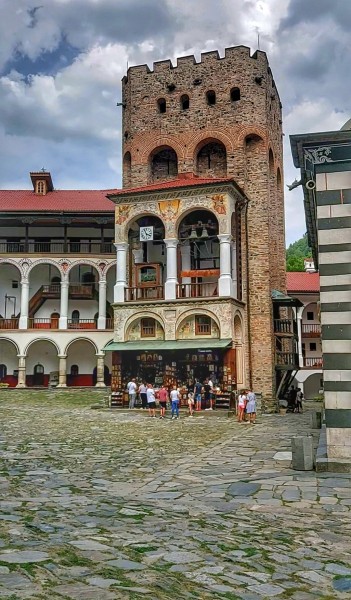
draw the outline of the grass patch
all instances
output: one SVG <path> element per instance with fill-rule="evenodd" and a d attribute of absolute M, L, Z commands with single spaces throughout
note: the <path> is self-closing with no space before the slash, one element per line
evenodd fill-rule
<path fill-rule="evenodd" d="M 132 548 L 135 552 L 140 554 L 144 554 L 148 552 L 153 552 L 158 550 L 158 548 L 154 546 L 142 546 L 140 547 L 134 547 Z"/>
<path fill-rule="evenodd" d="M 58 552 L 57 554 L 60 560 L 60 564 L 63 566 L 85 566 L 89 567 L 93 565 L 93 561 L 90 560 L 77 554 L 71 549 L 65 549 Z"/>

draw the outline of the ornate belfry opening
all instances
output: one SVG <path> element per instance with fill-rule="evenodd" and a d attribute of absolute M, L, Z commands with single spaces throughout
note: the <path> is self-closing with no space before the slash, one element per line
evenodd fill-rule
<path fill-rule="evenodd" d="M 135 220 L 131 225 L 128 232 L 129 254 L 129 286 L 127 290 L 128 299 L 142 299 L 163 298 L 163 290 L 166 272 L 165 267 L 166 260 L 165 255 L 165 246 L 164 242 L 165 234 L 165 229 L 161 219 L 155 216 L 146 215 Z"/>
<path fill-rule="evenodd" d="M 166 146 L 154 150 L 150 157 L 149 164 L 149 182 L 165 181 L 176 178 L 178 174 L 178 160 L 176 152 L 170 147 Z"/>
<path fill-rule="evenodd" d="M 178 234 L 180 246 L 179 275 L 180 286 L 179 293 L 180 297 L 209 297 L 218 295 L 217 283 L 220 271 L 220 255 L 218 235 L 219 231 L 218 221 L 212 212 L 205 210 L 194 210 L 186 215 L 180 223 Z"/>

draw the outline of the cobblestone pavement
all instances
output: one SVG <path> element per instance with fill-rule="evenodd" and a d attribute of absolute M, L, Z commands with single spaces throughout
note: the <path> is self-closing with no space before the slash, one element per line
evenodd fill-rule
<path fill-rule="evenodd" d="M 288 461 L 273 459 L 277 452 L 289 450 L 291 436 L 309 430 L 309 415 L 263 416 L 255 426 L 237 423 L 222 413 L 182 418 L 178 421 L 151 419 L 140 411 L 122 412 L 90 410 L 93 394 L 1 392 L 0 397 L 0 599 L 84 600 L 135 599 L 230 599 L 259 600 L 270 598 L 301 600 L 349 598 L 351 590 L 350 539 L 351 478 L 346 475 L 319 475 L 291 470 Z"/>

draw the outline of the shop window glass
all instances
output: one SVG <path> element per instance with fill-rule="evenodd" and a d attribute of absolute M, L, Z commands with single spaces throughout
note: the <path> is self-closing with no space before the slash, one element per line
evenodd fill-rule
<path fill-rule="evenodd" d="M 211 318 L 206 316 L 196 316 L 195 319 L 195 331 L 196 335 L 207 335 L 211 334 Z"/>
<path fill-rule="evenodd" d="M 141 319 L 141 337 L 153 337 L 155 336 L 156 326 L 155 320 L 151 318 L 143 318 L 145 319 Z"/>

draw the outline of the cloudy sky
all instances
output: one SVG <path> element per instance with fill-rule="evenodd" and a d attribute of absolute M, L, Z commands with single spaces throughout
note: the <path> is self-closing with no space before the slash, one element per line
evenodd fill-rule
<path fill-rule="evenodd" d="M 184 0 L 0 0 L 0 189 L 30 188 L 28 172 L 44 167 L 52 172 L 55 188 L 105 189 L 120 186 L 120 136 L 121 114 L 115 103 L 120 99 L 120 81 L 128 66 L 195 53 L 198 59 L 201 51 L 219 49 L 221 55 L 226 46 L 244 44 L 256 50 L 258 31 L 260 35 L 260 48 L 267 52 L 284 108 L 285 158 L 285 183 L 291 183 L 298 174 L 290 158 L 289 134 L 338 129 L 350 118 L 350 81 L 349 74 L 351 7 L 351 0 Z M 296 240 L 305 230 L 301 189 L 286 194 L 286 226 L 287 242 Z"/>

